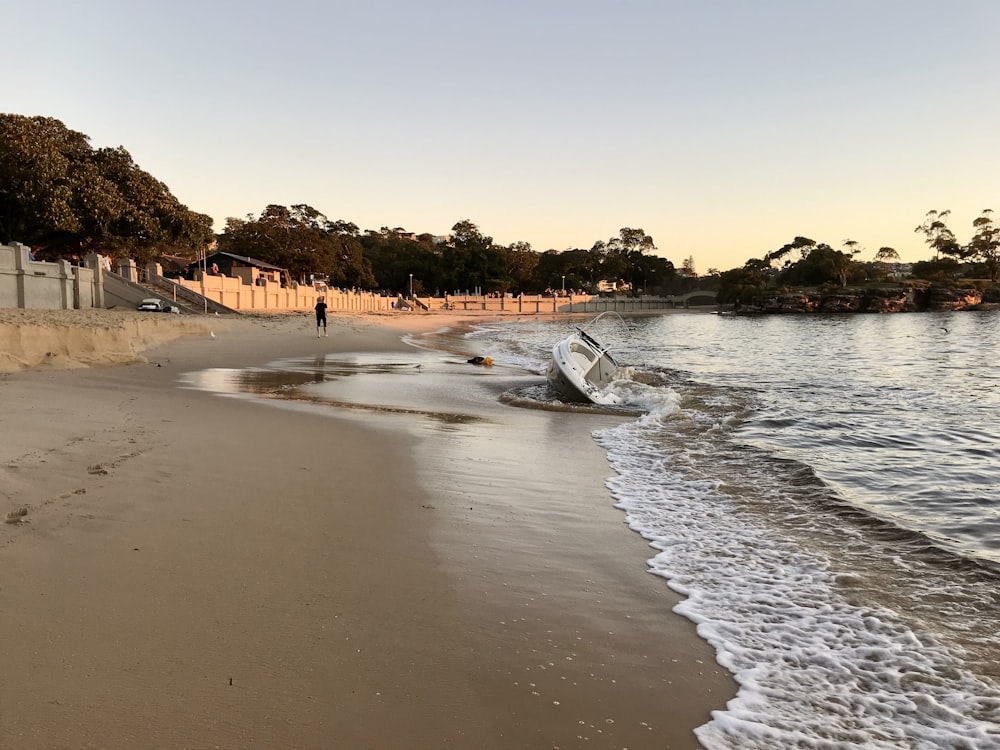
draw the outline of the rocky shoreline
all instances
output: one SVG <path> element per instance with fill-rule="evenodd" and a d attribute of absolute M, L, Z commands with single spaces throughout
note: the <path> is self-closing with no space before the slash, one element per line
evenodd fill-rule
<path fill-rule="evenodd" d="M 932 284 L 924 286 L 908 286 L 854 289 L 791 291 L 771 295 L 754 304 L 743 304 L 735 311 L 741 314 L 848 313 L 879 313 L 992 310 L 1000 309 L 1000 287 L 992 286 L 982 289 L 970 286 L 966 287 Z"/>

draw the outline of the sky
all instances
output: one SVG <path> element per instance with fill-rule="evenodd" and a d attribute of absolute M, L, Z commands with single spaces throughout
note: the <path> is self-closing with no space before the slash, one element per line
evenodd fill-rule
<path fill-rule="evenodd" d="M 1000 209 L 1000 96 L 1000 0 L 587 0 L 286 0 L 282 3 L 226 0 L 36 0 L 5 3 L 0 68 L 0 112 L 53 117 L 89 137 L 93 148 L 121 146 L 190 209 L 210 215 L 221 232 L 228 217 L 258 216 L 269 205 L 308 204 L 330 218 L 354 222 L 363 230 L 388 227 L 441 236 L 465 219 L 499 243 L 528 242 L 536 251 L 588 248 L 627 227 L 644 229 L 676 267 L 691 257 L 698 273 L 740 266 L 802 236 L 842 249 L 845 239 L 859 243 L 863 261 L 888 245 L 907 263 L 932 257 L 916 228 L 929 210 L 951 210 L 949 225 L 963 243 L 983 209 Z"/>

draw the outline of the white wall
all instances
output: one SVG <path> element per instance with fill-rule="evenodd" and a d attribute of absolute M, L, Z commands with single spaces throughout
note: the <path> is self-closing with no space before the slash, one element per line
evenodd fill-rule
<path fill-rule="evenodd" d="M 0 307 L 32 309 L 67 309 L 93 306 L 100 295 L 96 292 L 94 273 L 89 269 L 77 268 L 67 261 L 63 260 L 53 263 L 34 261 L 29 258 L 29 247 L 16 242 L 9 245 L 0 245 Z"/>

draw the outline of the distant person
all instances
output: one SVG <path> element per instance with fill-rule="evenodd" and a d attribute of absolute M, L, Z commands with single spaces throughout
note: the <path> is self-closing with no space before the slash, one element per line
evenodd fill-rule
<path fill-rule="evenodd" d="M 324 336 L 328 336 L 327 329 L 327 320 L 326 315 L 327 305 L 324 297 L 319 297 L 316 303 L 315 308 L 317 327 L 317 337 Z"/>

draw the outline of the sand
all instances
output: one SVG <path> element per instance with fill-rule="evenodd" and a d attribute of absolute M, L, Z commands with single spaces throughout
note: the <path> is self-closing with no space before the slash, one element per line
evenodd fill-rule
<path fill-rule="evenodd" d="M 690 622 L 670 612 L 677 599 L 663 581 L 644 572 L 651 549 L 624 525 L 602 482 L 610 470 L 588 432 L 612 418 L 521 411 L 492 401 L 468 425 L 432 417 L 449 399 L 426 405 L 428 415 L 360 409 L 282 408 L 179 386 L 184 373 L 335 352 L 411 353 L 399 334 L 442 325 L 434 316 L 331 316 L 331 338 L 317 339 L 311 316 L 221 319 L 92 311 L 86 315 L 0 310 L 0 344 L 10 371 L 0 376 L 0 517 L 14 514 L 0 529 L 0 737 L 1 748 L 697 748 L 692 731 L 733 695 L 734 687 Z M 500 390 L 505 376 L 469 380 L 477 389 Z"/>

